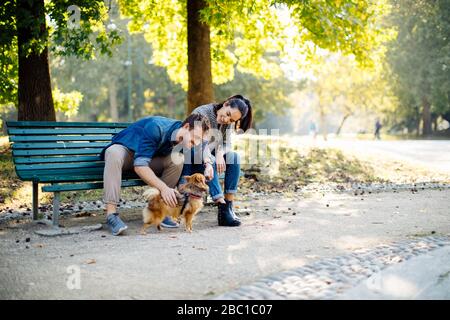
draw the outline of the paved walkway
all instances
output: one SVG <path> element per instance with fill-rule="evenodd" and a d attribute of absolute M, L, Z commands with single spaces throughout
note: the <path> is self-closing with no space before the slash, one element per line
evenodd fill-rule
<path fill-rule="evenodd" d="M 390 267 L 378 273 L 363 281 L 358 285 L 339 297 L 341 299 L 446 299 L 450 299 L 450 245 L 437 250 L 427 252 L 404 262 Z"/>
<path fill-rule="evenodd" d="M 153 229 L 145 237 L 139 234 L 141 223 L 141 209 L 125 209 L 122 214 L 129 227 L 125 236 L 114 237 L 105 229 L 88 233 L 50 238 L 36 235 L 33 231 L 42 227 L 23 222 L 0 225 L 0 299 L 211 299 L 281 272 L 316 266 L 325 272 L 337 267 L 340 260 L 350 280 L 363 280 L 377 271 L 378 257 L 375 252 L 380 252 L 380 257 L 394 262 L 434 250 L 446 242 L 450 234 L 449 189 L 428 190 L 373 193 L 355 196 L 347 193 L 322 193 L 283 195 L 259 195 L 257 199 L 241 200 L 236 203 L 244 224 L 239 228 L 225 228 L 217 226 L 215 207 L 206 207 L 194 222 L 194 231 L 191 235 L 181 230 L 166 230 L 159 232 Z M 104 216 L 97 212 L 97 216 L 65 217 L 60 221 L 67 226 L 78 226 L 104 222 Z M 317 291 L 304 295 L 309 298 L 329 297 L 317 272 L 317 277 L 300 278 L 294 285 L 316 281 Z M 390 246 L 394 243 L 404 243 L 405 251 L 376 251 L 379 245 Z M 77 273 L 80 277 L 79 289 L 71 281 Z M 359 257 L 367 257 L 359 267 L 350 262 L 360 261 Z M 281 285 L 278 289 L 286 295 L 290 289 Z M 346 284 L 344 277 L 340 283 Z M 405 252 L 411 256 L 402 256 Z"/>
<path fill-rule="evenodd" d="M 251 284 L 217 297 L 217 299 L 390 299 L 450 299 L 450 237 L 427 237 L 419 240 L 407 240 L 387 245 L 382 245 L 370 250 L 357 250 L 351 254 L 320 260 L 312 264 L 271 275 Z"/>
<path fill-rule="evenodd" d="M 326 142 L 320 137 L 315 141 L 308 137 L 300 137 L 297 139 L 292 139 L 292 144 L 299 146 L 309 145 L 314 146 L 339 148 L 345 151 L 353 152 L 360 155 L 371 154 L 379 156 L 382 155 L 386 157 L 390 157 L 401 161 L 405 161 L 431 169 L 449 173 L 450 171 L 450 140 L 384 140 L 376 141 L 372 140 L 340 139 L 335 139 L 331 138 Z"/>

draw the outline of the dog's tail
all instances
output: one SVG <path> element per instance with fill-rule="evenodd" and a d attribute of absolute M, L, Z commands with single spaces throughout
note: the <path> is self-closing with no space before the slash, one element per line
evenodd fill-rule
<path fill-rule="evenodd" d="M 148 201 L 153 199 L 157 196 L 160 195 L 160 191 L 156 188 L 150 188 L 146 190 L 143 195 L 146 200 Z"/>

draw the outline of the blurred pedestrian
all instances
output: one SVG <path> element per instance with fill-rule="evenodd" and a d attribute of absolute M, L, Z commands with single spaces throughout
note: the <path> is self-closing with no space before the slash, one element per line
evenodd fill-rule
<path fill-rule="evenodd" d="M 376 119 L 375 127 L 375 131 L 374 135 L 376 140 L 380 140 L 381 139 L 380 135 L 380 131 L 382 127 L 382 125 L 379 118 Z"/>
<path fill-rule="evenodd" d="M 317 127 L 314 121 L 311 121 L 310 123 L 309 130 L 309 134 L 315 139 L 316 139 L 317 133 Z"/>

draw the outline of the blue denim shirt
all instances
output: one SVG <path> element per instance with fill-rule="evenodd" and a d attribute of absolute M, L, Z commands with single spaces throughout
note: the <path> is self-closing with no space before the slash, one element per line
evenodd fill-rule
<path fill-rule="evenodd" d="M 105 147 L 101 154 L 102 160 L 104 157 L 104 153 L 107 148 L 114 144 L 120 144 L 126 147 L 134 153 L 134 166 L 148 166 L 152 158 L 158 156 L 166 156 L 171 153 L 175 142 L 170 139 L 175 137 L 175 133 L 173 137 L 172 136 L 173 132 L 181 127 L 182 122 L 180 121 L 159 116 L 150 116 L 137 121 L 114 136 L 110 144 Z"/>

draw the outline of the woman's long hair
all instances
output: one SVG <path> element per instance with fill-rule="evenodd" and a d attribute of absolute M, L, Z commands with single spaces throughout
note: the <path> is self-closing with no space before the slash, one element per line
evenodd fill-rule
<path fill-rule="evenodd" d="M 251 128 L 253 119 L 252 114 L 252 108 L 250 100 L 239 94 L 238 95 L 234 95 L 228 98 L 222 102 L 214 105 L 214 111 L 216 114 L 218 110 L 222 108 L 226 102 L 231 108 L 237 108 L 240 112 L 242 116 L 240 120 L 238 120 L 238 129 L 242 129 L 244 132 Z"/>

